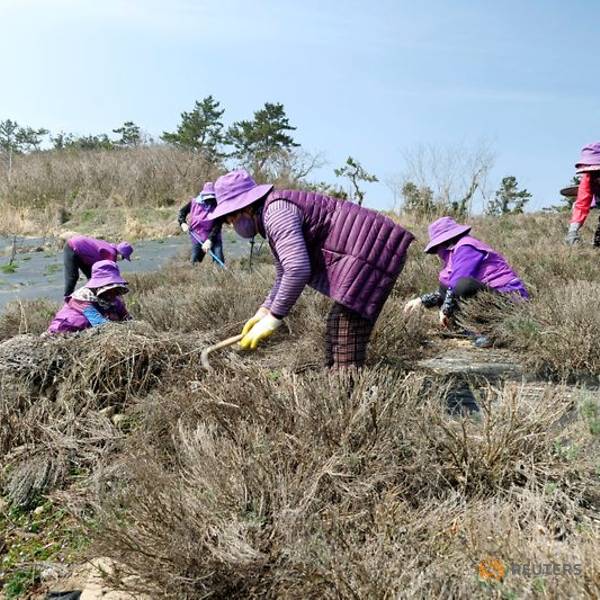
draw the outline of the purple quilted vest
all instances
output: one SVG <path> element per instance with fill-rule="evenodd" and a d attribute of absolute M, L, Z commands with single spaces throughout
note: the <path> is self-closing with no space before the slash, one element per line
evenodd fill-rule
<path fill-rule="evenodd" d="M 371 321 L 376 319 L 405 263 L 407 250 L 414 237 L 411 233 L 387 217 L 373 210 L 361 207 L 353 203 L 309 192 L 296 190 L 272 190 L 265 202 L 265 210 L 271 202 L 281 199 L 289 200 L 301 210 L 303 218 L 303 229 L 311 265 L 310 286 Z M 271 246 L 273 253 L 277 256 L 276 248 Z"/>
<path fill-rule="evenodd" d="M 462 246 L 469 245 L 486 254 L 479 268 L 474 277 L 489 287 L 500 292 L 505 291 L 512 291 L 521 286 L 525 292 L 525 287 L 516 274 L 502 255 L 483 242 L 473 237 L 466 235 L 459 239 L 453 247 L 449 248 L 448 257 L 444 269 L 440 272 L 439 279 L 442 284 L 446 285 L 450 278 L 452 271 L 452 258 L 455 251 Z"/>
<path fill-rule="evenodd" d="M 190 230 L 194 233 L 203 241 L 207 239 L 211 231 L 214 224 L 214 221 L 210 219 L 210 214 L 211 210 L 202 202 L 198 202 L 194 197 L 191 201 L 189 220 L 189 224 Z"/>

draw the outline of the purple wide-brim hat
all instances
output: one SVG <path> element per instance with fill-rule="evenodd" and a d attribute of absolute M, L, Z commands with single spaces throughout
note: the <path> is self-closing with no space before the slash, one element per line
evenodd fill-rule
<path fill-rule="evenodd" d="M 118 253 L 126 260 L 130 261 L 131 254 L 133 253 L 133 247 L 127 241 L 121 241 L 116 247 Z"/>
<path fill-rule="evenodd" d="M 598 170 L 598 168 L 589 168 L 592 167 L 600 167 L 600 142 L 594 142 L 583 147 L 581 151 L 579 161 L 574 165 L 578 172 L 586 172 L 586 170 Z"/>
<path fill-rule="evenodd" d="M 458 224 L 450 217 L 443 217 L 436 220 L 428 226 L 429 242 L 425 248 L 425 252 L 428 253 L 432 252 L 438 246 L 457 237 L 461 236 L 467 233 L 471 230 L 471 226 Z"/>
<path fill-rule="evenodd" d="M 126 287 L 128 286 L 128 282 L 122 278 L 117 264 L 113 261 L 108 260 L 104 260 L 93 263 L 90 280 L 86 284 L 87 288 L 95 289 L 104 288 L 111 285 Z"/>
<path fill-rule="evenodd" d="M 205 183 L 200 193 L 201 200 L 202 199 L 209 199 L 216 198 L 214 183 L 212 182 L 205 182 Z"/>
<path fill-rule="evenodd" d="M 240 210 L 250 205 L 263 197 L 273 189 L 273 184 L 266 184 L 258 185 L 246 170 L 240 169 L 228 173 L 218 178 L 214 185 L 216 194 L 217 204 L 216 208 L 211 212 L 211 219 L 216 219 Z"/>

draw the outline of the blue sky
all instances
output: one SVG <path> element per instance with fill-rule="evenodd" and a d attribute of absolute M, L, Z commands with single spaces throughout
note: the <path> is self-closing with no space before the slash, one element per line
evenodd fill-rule
<path fill-rule="evenodd" d="M 557 202 L 557 190 L 571 180 L 574 162 L 582 145 L 599 138 L 600 92 L 595 45 L 600 8 L 597 0 L 445 0 L 413 1 L 269 0 L 0 0 L 0 52 L 4 77 L 0 97 L 0 119 L 11 118 L 23 125 L 84 133 L 106 132 L 131 119 L 153 135 L 175 128 L 181 112 L 192 107 L 195 100 L 211 94 L 226 108 L 226 123 L 248 117 L 266 101 L 283 102 L 292 123 L 298 127 L 297 139 L 308 151 L 322 151 L 329 162 L 314 178 L 334 181 L 332 170 L 352 154 L 383 180 L 405 172 L 404 155 L 418 144 L 470 147 L 484 142 L 493 148 L 497 159 L 488 183 L 495 189 L 503 175 L 512 174 L 534 194 L 533 208 Z M 382 183 L 369 186 L 367 204 L 384 209 L 392 205 L 392 192 Z"/>

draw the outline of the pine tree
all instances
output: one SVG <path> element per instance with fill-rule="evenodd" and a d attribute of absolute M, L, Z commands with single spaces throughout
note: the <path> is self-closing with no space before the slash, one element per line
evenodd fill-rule
<path fill-rule="evenodd" d="M 359 182 L 377 182 L 378 178 L 365 170 L 359 161 L 349 156 L 343 166 L 334 170 L 335 175 L 338 177 L 346 177 L 350 182 L 353 188 L 354 193 L 353 195 L 356 200 L 358 205 L 361 206 L 364 199 L 365 193 L 359 186 Z"/>
<path fill-rule="evenodd" d="M 203 155 L 208 161 L 216 163 L 223 157 L 220 148 L 224 140 L 222 129 L 223 125 L 221 119 L 225 111 L 219 109 L 220 103 L 210 95 L 199 101 L 195 102 L 194 109 L 190 112 L 183 112 L 176 132 L 163 132 L 161 139 L 166 142 Z"/>
<path fill-rule="evenodd" d="M 519 190 L 517 179 L 513 176 L 507 176 L 502 179 L 501 186 L 495 193 L 495 197 L 488 205 L 486 212 L 488 215 L 517 214 L 523 213 L 525 206 L 532 196 L 526 189 Z"/>
<path fill-rule="evenodd" d="M 119 128 L 111 130 L 116 134 L 121 136 L 115 143 L 119 146 L 124 147 L 135 147 L 142 144 L 144 140 L 143 139 L 140 127 L 131 121 L 127 121 Z"/>
<path fill-rule="evenodd" d="M 226 139 L 227 144 L 233 146 L 232 156 L 238 159 L 244 165 L 260 173 L 269 161 L 299 145 L 288 132 L 295 131 L 296 127 L 290 125 L 282 103 L 265 103 L 264 108 L 256 111 L 252 120 L 245 120 L 237 122 L 230 126 L 227 132 Z"/>

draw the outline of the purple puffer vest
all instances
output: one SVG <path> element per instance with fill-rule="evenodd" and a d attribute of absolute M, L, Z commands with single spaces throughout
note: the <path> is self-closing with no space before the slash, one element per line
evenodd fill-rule
<path fill-rule="evenodd" d="M 273 190 L 266 198 L 264 211 L 272 201 L 283 199 L 290 201 L 301 210 L 303 218 L 303 230 L 311 266 L 311 277 L 309 283 L 311 287 L 370 320 L 376 319 L 405 263 L 408 247 L 415 237 L 398 224 L 376 211 L 361 207 L 349 201 L 344 201 L 310 192 L 294 190 Z M 273 253 L 277 256 L 276 248 L 271 246 Z"/>
<path fill-rule="evenodd" d="M 83 313 L 86 308 L 93 305 L 108 319 L 112 321 L 122 321 L 128 318 L 128 312 L 124 303 L 121 299 L 116 298 L 110 309 L 103 309 L 92 303 L 81 301 L 68 297 L 63 306 L 56 314 L 47 331 L 50 333 L 69 333 L 83 330 L 91 327 L 90 323 Z"/>
<path fill-rule="evenodd" d="M 519 292 L 523 297 L 528 297 L 526 289 L 523 283 L 502 255 L 483 242 L 469 235 L 465 235 L 457 241 L 455 245 L 448 249 L 448 257 L 443 269 L 439 275 L 439 282 L 447 286 L 452 273 L 452 258 L 455 251 L 462 246 L 468 245 L 486 254 L 474 278 L 488 286 L 490 288 L 499 292 Z"/>
<path fill-rule="evenodd" d="M 67 243 L 84 264 L 91 267 L 93 264 L 102 260 L 110 260 L 116 263 L 117 257 L 117 250 L 115 246 L 103 240 L 81 236 L 74 236 L 67 241 Z"/>
<path fill-rule="evenodd" d="M 210 218 L 210 214 L 213 210 L 207 207 L 204 203 L 198 202 L 196 198 L 192 198 L 191 203 L 189 219 L 189 226 L 191 231 L 203 242 L 207 239 L 215 223 Z M 220 231 L 216 239 L 220 239 L 221 234 Z"/>

